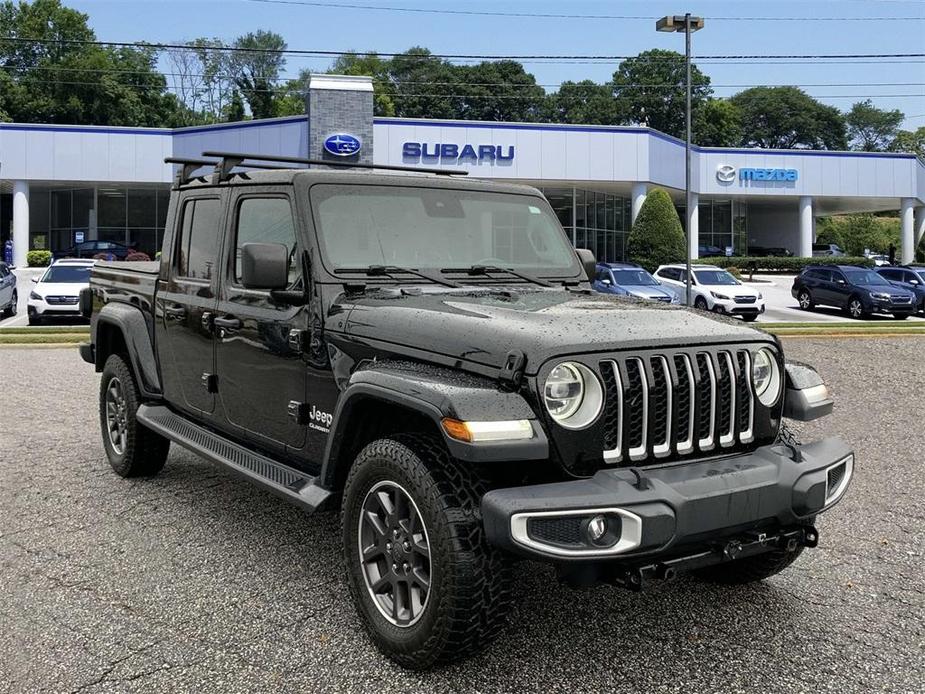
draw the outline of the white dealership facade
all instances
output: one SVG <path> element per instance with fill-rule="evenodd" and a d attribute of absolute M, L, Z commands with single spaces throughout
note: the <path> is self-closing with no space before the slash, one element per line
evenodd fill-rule
<path fill-rule="evenodd" d="M 338 134 L 368 133 L 352 158 L 382 164 L 461 170 L 474 176 L 520 182 L 541 188 L 576 245 L 593 249 L 600 259 L 619 260 L 624 256 L 625 237 L 649 189 L 658 186 L 670 191 L 690 232 L 693 254 L 708 249 L 743 255 L 751 248 L 785 248 L 800 256 L 810 256 L 817 217 L 854 212 L 900 211 L 902 244 L 897 254 L 908 263 L 925 230 L 925 163 L 910 154 L 754 149 L 692 148 L 693 206 L 684 209 L 684 142 L 645 127 L 563 125 L 380 118 L 359 122 L 349 106 L 337 115 L 337 131 L 317 112 L 324 100 L 315 100 L 310 115 L 190 128 L 158 129 L 0 123 L 0 241 L 13 238 L 16 265 L 24 264 L 27 249 L 63 250 L 78 240 L 108 239 L 151 252 L 160 245 L 174 167 L 163 162 L 166 157 L 198 156 L 210 150 L 317 158 L 316 143 Z M 311 83 L 312 94 L 373 97 L 368 79 L 316 76 Z"/>

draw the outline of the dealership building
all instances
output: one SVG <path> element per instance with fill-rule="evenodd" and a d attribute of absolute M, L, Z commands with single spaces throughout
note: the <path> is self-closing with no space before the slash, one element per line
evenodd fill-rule
<path fill-rule="evenodd" d="M 810 256 L 817 217 L 858 212 L 899 211 L 902 243 L 897 255 L 908 263 L 925 230 L 925 163 L 910 154 L 694 147 L 692 151 L 692 206 L 684 205 L 685 147 L 682 141 L 646 127 L 564 125 L 385 118 L 373 117 L 373 87 L 368 77 L 312 76 L 304 116 L 175 129 L 105 127 L 0 123 L 0 243 L 13 238 L 15 265 L 24 265 L 27 249 L 64 250 L 81 240 L 113 240 L 153 254 L 162 239 L 174 166 L 163 163 L 166 157 L 197 157 L 210 150 L 467 171 L 470 176 L 526 183 L 542 190 L 576 246 L 592 249 L 600 259 L 623 260 L 627 234 L 648 190 L 657 185 L 671 193 L 690 236 L 694 257 L 703 248 L 744 256 L 752 248 L 785 248 L 800 256 Z"/>

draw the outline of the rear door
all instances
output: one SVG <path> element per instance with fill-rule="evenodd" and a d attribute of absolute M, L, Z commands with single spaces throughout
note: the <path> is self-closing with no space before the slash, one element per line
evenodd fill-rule
<path fill-rule="evenodd" d="M 231 428 L 232 432 L 275 450 L 295 452 L 304 446 L 306 432 L 304 423 L 307 376 L 300 343 L 307 327 L 306 308 L 275 303 L 268 290 L 246 289 L 241 282 L 241 248 L 246 242 L 284 244 L 290 256 L 289 283 L 291 289 L 302 289 L 304 279 L 300 260 L 301 252 L 290 186 L 269 189 L 242 189 L 233 193 L 227 227 L 228 244 L 222 271 L 223 278 L 216 325 L 216 365 L 219 385 L 218 389 L 223 425 Z"/>
<path fill-rule="evenodd" d="M 216 309 L 226 191 L 193 193 L 180 199 L 172 241 L 169 266 L 159 282 L 155 310 L 159 360 L 161 368 L 165 395 L 170 403 L 201 416 L 210 415 L 214 410 L 217 381 L 215 374 L 213 328 L 212 323 Z"/>
<path fill-rule="evenodd" d="M 0 310 L 11 302 L 13 291 L 16 285 L 16 281 L 15 277 L 10 271 L 5 263 L 0 263 Z"/>

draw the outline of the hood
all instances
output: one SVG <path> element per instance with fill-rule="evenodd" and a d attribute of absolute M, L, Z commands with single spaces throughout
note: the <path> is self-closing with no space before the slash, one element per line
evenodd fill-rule
<path fill-rule="evenodd" d="M 887 285 L 880 285 L 862 284 L 858 286 L 870 292 L 881 293 L 887 294 L 893 297 L 907 297 L 913 294 L 912 292 L 903 288 L 891 284 Z"/>
<path fill-rule="evenodd" d="M 644 285 L 620 285 L 632 296 L 643 299 L 661 299 L 666 297 L 670 299 L 675 295 L 660 286 Z"/>
<path fill-rule="evenodd" d="M 759 289 L 744 285 L 697 285 L 707 291 L 712 291 L 732 297 L 743 296 L 752 296 L 756 297 L 761 293 Z"/>
<path fill-rule="evenodd" d="M 340 296 L 340 308 L 349 312 L 343 330 L 353 339 L 381 340 L 392 344 L 397 352 L 423 350 L 497 367 L 503 363 L 508 352 L 518 349 L 527 356 L 527 373 L 535 373 L 542 363 L 553 357 L 628 349 L 772 340 L 767 334 L 728 318 L 665 304 L 604 294 L 553 290 L 465 291 L 429 288 L 422 290 L 390 290 L 373 292 L 357 298 Z"/>
<path fill-rule="evenodd" d="M 34 285 L 32 290 L 44 297 L 47 296 L 78 296 L 81 290 L 89 286 L 87 282 L 81 283 L 66 283 L 50 282 L 46 283 L 40 282 Z"/>

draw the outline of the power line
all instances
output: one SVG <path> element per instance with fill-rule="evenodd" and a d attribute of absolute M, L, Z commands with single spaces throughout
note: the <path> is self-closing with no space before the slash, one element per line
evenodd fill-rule
<path fill-rule="evenodd" d="M 294 49 L 265 49 L 234 46 L 204 47 L 185 44 L 87 40 L 69 39 L 48 39 L 7 37 L 0 40 L 21 43 L 88 45 L 164 50 L 208 51 L 238 53 L 298 55 L 337 57 L 363 55 L 360 51 L 348 51 Z M 435 59 L 500 60 L 582 60 L 611 61 L 638 58 L 638 55 L 521 55 L 435 54 L 419 55 L 389 52 L 367 52 L 382 57 L 430 60 Z M 698 60 L 829 60 L 925 58 L 925 53 L 856 53 L 852 54 L 742 54 L 694 56 Z M 646 57 L 649 61 L 674 60 L 674 57 Z"/>
<path fill-rule="evenodd" d="M 465 16 L 511 17 L 518 18 L 598 20 L 648 21 L 655 21 L 658 17 L 637 15 L 531 13 L 525 12 L 464 10 L 381 6 L 350 3 L 324 2 L 309 0 L 244 0 L 250 2 L 269 4 L 305 6 L 324 8 L 429 14 Z M 775 16 L 754 17 L 740 16 L 712 16 L 708 15 L 704 18 L 710 21 L 751 21 L 780 22 L 833 21 L 831 17 L 809 17 Z M 924 21 L 925 17 L 890 17 L 886 16 L 866 17 L 840 17 L 836 21 Z"/>

